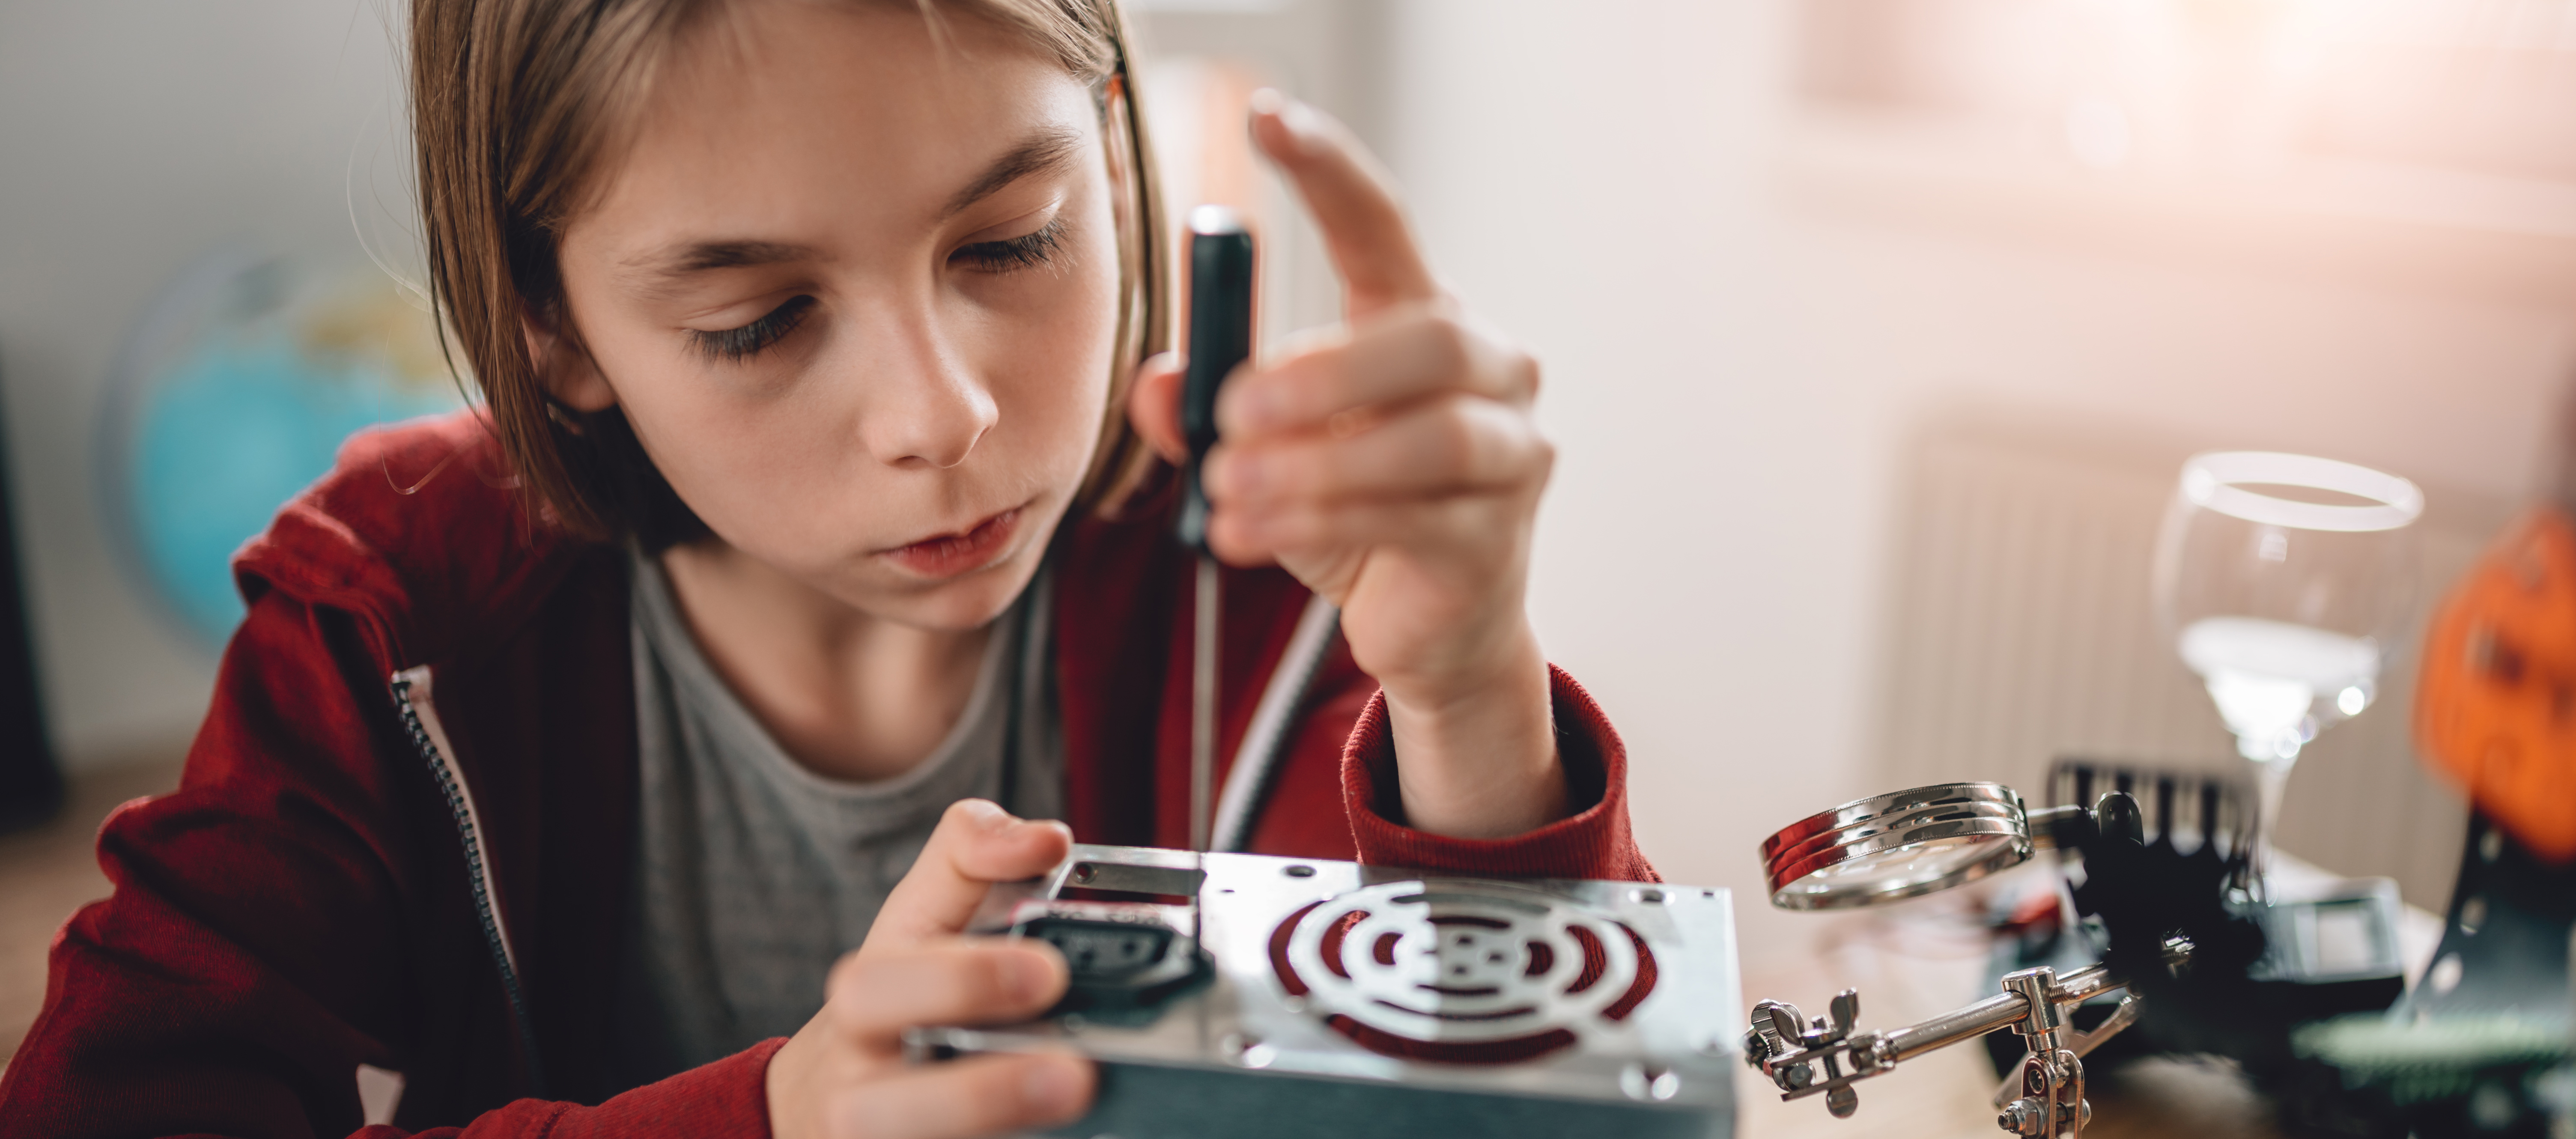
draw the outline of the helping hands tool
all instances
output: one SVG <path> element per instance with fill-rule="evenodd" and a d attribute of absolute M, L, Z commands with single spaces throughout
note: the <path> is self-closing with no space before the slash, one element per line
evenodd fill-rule
<path fill-rule="evenodd" d="M 2158 936 L 2144 960 L 2109 960 L 2062 973 L 2046 966 L 2005 974 L 2000 994 L 1917 1024 L 1886 1031 L 1857 1031 L 1858 993 L 1847 988 L 1832 999 L 1828 1015 L 1809 1018 L 1793 1004 L 1766 1000 L 1755 1005 L 1743 1042 L 1746 1062 L 1770 1080 L 1787 1100 L 1823 1095 L 1833 1116 L 1849 1117 L 1859 1108 L 1855 1082 L 1888 1072 L 1904 1060 L 2011 1027 L 2028 1047 L 2019 1074 L 1997 1095 L 1999 1128 L 2023 1136 L 2079 1136 L 2090 1118 L 2082 1056 L 2136 1020 L 2138 971 L 2188 968 L 2200 931 L 2185 923 L 2178 935 Z M 1878 905 L 1953 887 L 2022 864 L 2043 848 L 2117 844 L 2143 849 L 2143 811 L 2125 790 L 2104 794 L 2092 808 L 2067 805 L 2031 811 L 2013 789 L 1992 782 L 1932 785 L 1858 800 L 1794 823 L 1765 842 L 1762 853 L 1775 907 L 1811 911 Z M 2077 1031 L 2067 1018 L 2074 1007 L 2123 989 L 2130 990 L 2113 1016 L 2090 1032 Z"/>

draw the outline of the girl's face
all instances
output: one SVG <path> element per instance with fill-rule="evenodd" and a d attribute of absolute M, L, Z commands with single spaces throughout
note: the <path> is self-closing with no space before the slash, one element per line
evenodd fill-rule
<path fill-rule="evenodd" d="M 586 411 L 618 403 L 668 483 L 725 543 L 793 579 L 871 614 L 924 628 L 969 629 L 997 615 L 1029 581 L 1091 458 L 1106 410 L 1120 282 L 1112 174 L 1091 92 L 1052 59 L 973 19 L 948 19 L 942 44 L 911 6 L 751 0 L 729 5 L 678 49 L 625 152 L 604 168 L 596 204 L 569 222 L 558 245 L 571 331 L 588 353 L 550 349 L 543 365 L 555 397 Z"/>

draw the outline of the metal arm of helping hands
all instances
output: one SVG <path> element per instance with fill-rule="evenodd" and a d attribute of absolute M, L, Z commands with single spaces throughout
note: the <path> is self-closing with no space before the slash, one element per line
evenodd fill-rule
<path fill-rule="evenodd" d="M 2129 994 L 2109 1021 L 2087 1034 L 2065 1024 L 2067 1010 L 2128 985 L 2099 963 L 2060 976 L 2047 967 L 2016 971 L 2002 978 L 2003 993 L 1919 1023 L 1886 1031 L 1855 1031 L 1859 1004 L 1856 990 L 1844 990 L 1832 999 L 1826 1016 L 1807 1018 L 1794 1004 L 1766 1000 L 1756 1005 L 1744 1042 L 1746 1061 L 1781 1089 L 1783 1101 L 1823 1094 L 1833 1115 L 1848 1118 L 1858 1107 L 1855 1082 L 1888 1072 L 1907 1059 L 2009 1027 L 2022 1035 L 2028 1046 L 2014 1098 L 2012 1081 L 1999 1096 L 1998 1126 L 2023 1136 L 2076 1137 L 2090 1117 L 2081 1056 L 2135 1020 L 2138 997 Z M 2165 963 L 2170 969 L 2188 962 L 2192 944 L 2179 936 L 2165 942 Z"/>

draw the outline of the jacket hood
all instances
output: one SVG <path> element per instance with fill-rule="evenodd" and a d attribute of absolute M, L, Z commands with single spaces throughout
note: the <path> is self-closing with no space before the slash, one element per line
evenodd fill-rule
<path fill-rule="evenodd" d="M 236 553 L 232 568 L 246 604 L 274 589 L 306 604 L 350 613 L 387 670 L 450 658 L 507 636 L 525 621 L 553 583 L 599 544 L 571 536 L 523 490 L 481 408 L 363 430 L 342 445 L 333 470 L 282 507 L 267 531 Z"/>

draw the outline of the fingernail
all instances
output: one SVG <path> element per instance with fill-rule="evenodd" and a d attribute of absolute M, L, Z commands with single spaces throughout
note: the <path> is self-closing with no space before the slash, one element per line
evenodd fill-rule
<path fill-rule="evenodd" d="M 1086 1081 L 1080 1067 L 1081 1061 L 1065 1057 L 1044 1057 L 1030 1067 L 1024 1090 L 1027 1104 L 1033 1111 L 1051 1115 L 1069 1114 L 1079 1107 Z"/>
<path fill-rule="evenodd" d="M 969 799 L 959 801 L 960 808 L 967 812 L 980 829 L 995 833 L 1017 821 L 1008 811 L 990 800 Z"/>
<path fill-rule="evenodd" d="M 1007 831 L 1014 840 L 1026 840 L 1031 833 L 1047 830 L 1067 830 L 1062 823 L 1050 820 L 1014 818 Z"/>
<path fill-rule="evenodd" d="M 1277 116 L 1282 114 L 1288 102 L 1282 93 L 1274 88 L 1264 87 L 1254 91 L 1248 98 L 1247 104 L 1251 113 Z"/>
<path fill-rule="evenodd" d="M 1055 974 L 1050 962 L 1037 952 L 1019 952 L 1014 954 L 1007 970 L 1006 982 L 1014 999 L 1023 1004 L 1035 1003 L 1051 997 Z"/>
<path fill-rule="evenodd" d="M 1294 136 L 1301 149 L 1313 151 L 1321 134 L 1321 119 L 1314 110 L 1302 102 L 1290 100 L 1285 102 L 1279 113 L 1280 121 Z"/>
<path fill-rule="evenodd" d="M 1248 101 L 1248 107 L 1256 114 L 1266 114 L 1276 118 L 1289 135 L 1292 143 L 1301 151 L 1312 151 L 1320 126 L 1314 111 L 1301 102 L 1288 98 L 1274 88 L 1263 88 L 1253 92 Z"/>

